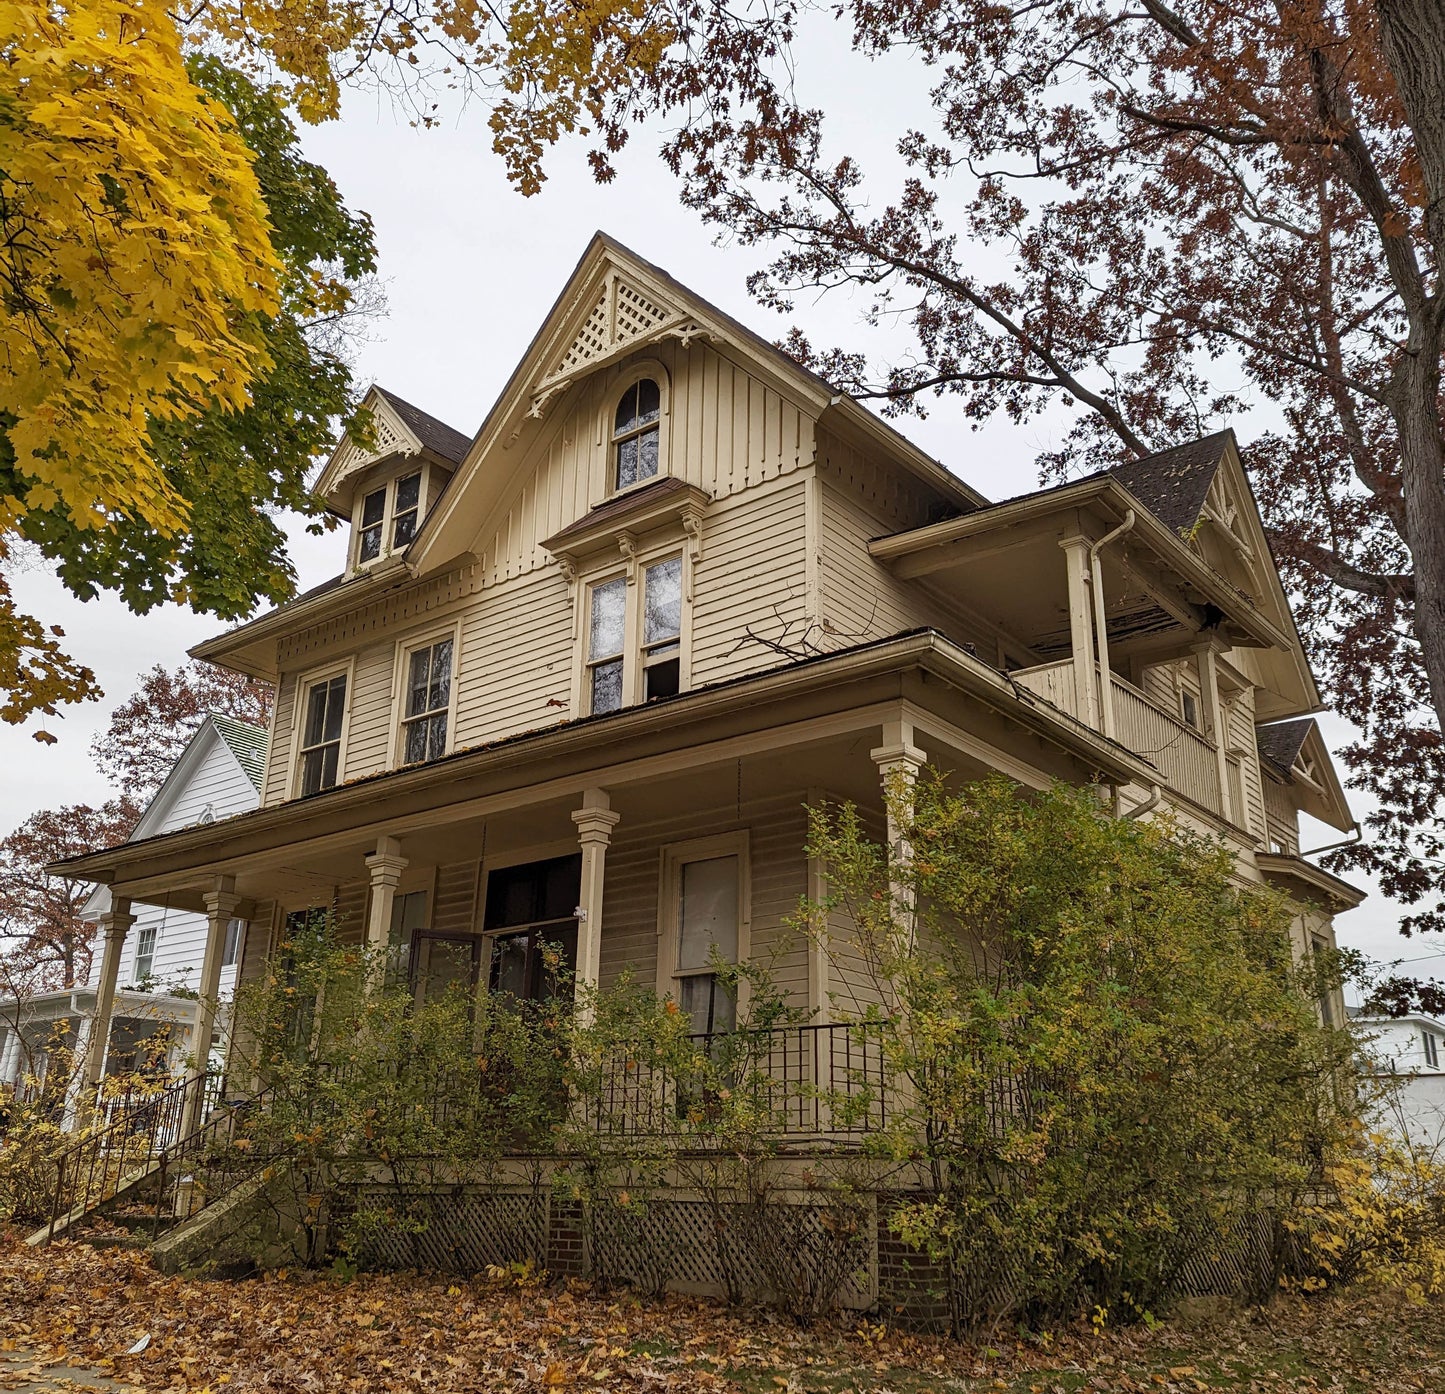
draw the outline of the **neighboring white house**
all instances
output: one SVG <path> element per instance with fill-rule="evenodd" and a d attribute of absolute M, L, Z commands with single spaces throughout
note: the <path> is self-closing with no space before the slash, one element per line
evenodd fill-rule
<path fill-rule="evenodd" d="M 188 1053 L 207 930 L 206 916 L 158 905 L 140 905 L 121 960 L 114 1022 L 104 1072 L 113 1076 L 141 1067 L 158 1032 L 167 1027 L 169 1065 L 176 1067 Z M 130 842 L 224 819 L 259 807 L 268 736 L 265 729 L 214 713 L 199 728 L 132 832 Z M 94 1015 L 101 955 L 96 953 L 88 983 L 73 989 L 40 994 L 22 1001 L 0 1000 L 0 1085 L 14 1086 L 27 1078 L 44 1078 L 52 1046 L 62 1042 L 83 1055 Z M 230 921 L 220 990 L 223 1000 L 231 995 L 245 934 L 245 921 Z M 99 885 L 81 910 L 85 921 L 95 923 L 111 908 L 108 889 Z"/>
<path fill-rule="evenodd" d="M 1366 1054 L 1370 1068 L 1377 1074 L 1397 1077 L 1400 1086 L 1385 1107 L 1383 1121 L 1388 1128 L 1403 1133 L 1415 1144 L 1432 1149 L 1445 1148 L 1445 1020 L 1422 1014 L 1412 1014 L 1397 1018 L 1359 1016 L 1354 1019 L 1368 1039 Z"/>

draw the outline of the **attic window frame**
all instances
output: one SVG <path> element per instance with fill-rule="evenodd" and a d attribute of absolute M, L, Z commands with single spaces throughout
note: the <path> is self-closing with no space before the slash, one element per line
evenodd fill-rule
<path fill-rule="evenodd" d="M 392 556 L 404 553 L 414 540 L 426 518 L 429 493 L 432 488 L 434 465 L 416 456 L 406 456 L 378 481 L 357 489 L 352 511 L 351 570 L 358 572 L 374 567 Z M 382 517 L 371 527 L 380 527 L 380 549 L 375 557 L 362 558 L 363 514 L 366 500 L 379 492 L 385 493 Z M 419 478 L 417 503 L 415 509 L 397 510 L 396 503 L 399 484 L 413 477 Z M 411 536 L 405 543 L 397 544 L 395 534 L 398 520 L 408 514 L 414 514 L 415 520 Z"/>
<path fill-rule="evenodd" d="M 609 499 L 626 495 L 670 476 L 671 372 L 660 359 L 650 357 L 630 361 L 606 378 L 598 409 L 597 443 L 602 472 L 601 489 L 593 498 Z M 624 485 L 618 484 L 618 445 L 628 439 L 637 440 L 654 428 L 658 434 L 658 461 L 656 473 Z M 656 420 L 638 428 L 633 432 L 619 432 L 616 427 L 616 414 L 625 397 L 647 378 L 656 383 L 659 395 L 658 414 Z"/>

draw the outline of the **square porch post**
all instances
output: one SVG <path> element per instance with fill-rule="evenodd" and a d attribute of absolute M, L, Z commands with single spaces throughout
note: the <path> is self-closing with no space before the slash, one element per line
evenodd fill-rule
<path fill-rule="evenodd" d="M 1092 571 L 1089 539 L 1082 534 L 1062 539 L 1059 544 L 1065 554 L 1070 636 L 1075 692 L 1075 716 L 1092 729 L 1100 730 L 1099 683 L 1094 646 L 1095 627 L 1092 621 L 1091 596 Z"/>
<path fill-rule="evenodd" d="M 582 860 L 579 903 L 577 907 L 578 936 L 575 990 L 578 1001 L 579 1018 L 585 1021 L 591 1014 L 589 994 L 595 991 L 600 980 L 600 957 L 606 853 L 613 831 L 621 816 L 610 808 L 610 797 L 606 790 L 594 788 L 584 791 L 582 807 L 571 814 L 577 828 Z"/>
<path fill-rule="evenodd" d="M 376 850 L 364 857 L 370 879 L 370 888 L 366 930 L 366 942 L 376 961 L 374 965 L 379 977 L 384 977 L 380 970 L 381 958 L 390 940 L 392 915 L 400 879 L 408 864 L 408 859 L 401 855 L 401 843 L 394 837 L 382 836 L 377 839 Z"/>
<path fill-rule="evenodd" d="M 192 1076 L 197 1081 L 186 1101 L 184 1133 L 189 1134 L 201 1124 L 205 1092 L 204 1080 L 208 1072 L 210 1050 L 215 1027 L 221 970 L 229 923 L 240 902 L 233 877 L 219 876 L 203 895 L 208 923 L 192 1042 L 193 1067 Z"/>
<path fill-rule="evenodd" d="M 99 917 L 103 935 L 102 961 L 95 1006 L 94 1023 L 87 1046 L 84 1078 L 88 1091 L 97 1088 L 100 1081 L 111 1029 L 120 961 L 126 937 L 136 918 L 130 913 L 131 901 L 128 897 L 112 896 L 110 910 Z"/>
<path fill-rule="evenodd" d="M 915 932 L 915 907 L 911 888 L 907 885 L 903 874 L 914 856 L 904 824 L 912 815 L 913 795 L 918 776 L 927 758 L 925 752 L 913 743 L 914 731 L 913 722 L 905 715 L 883 723 L 881 744 L 869 752 L 877 767 L 883 791 L 886 820 L 887 854 L 890 873 L 890 889 L 894 921 L 905 941 L 911 941 Z"/>

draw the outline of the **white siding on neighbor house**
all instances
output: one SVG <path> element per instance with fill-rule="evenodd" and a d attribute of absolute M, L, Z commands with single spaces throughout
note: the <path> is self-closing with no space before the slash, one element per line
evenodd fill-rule
<path fill-rule="evenodd" d="M 184 829 L 197 823 L 208 812 L 215 821 L 256 808 L 259 802 L 258 792 L 220 736 L 208 724 L 195 739 L 206 743 L 197 763 L 178 787 L 164 788 L 137 828 L 137 836 L 150 836 Z M 135 904 L 132 911 L 136 918 L 122 950 L 118 983 L 123 987 L 138 985 L 136 957 L 145 933 L 155 930 L 155 950 L 150 978 L 166 989 L 198 990 L 207 934 L 206 916 L 156 905 Z M 222 972 L 221 993 L 228 996 L 235 986 L 235 966 Z M 97 985 L 101 968 L 101 954 L 93 955 L 89 985 Z M 92 903 L 92 914 L 108 907 L 108 899 L 103 892 Z"/>

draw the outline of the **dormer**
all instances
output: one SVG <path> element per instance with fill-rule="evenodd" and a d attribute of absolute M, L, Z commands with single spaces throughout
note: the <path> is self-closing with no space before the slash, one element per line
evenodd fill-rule
<path fill-rule="evenodd" d="M 371 415 L 371 440 L 366 446 L 345 434 L 317 482 L 315 491 L 324 499 L 330 511 L 352 524 L 346 569 L 353 574 L 404 553 L 466 453 L 470 438 L 392 393 L 373 385 L 361 404 Z"/>

